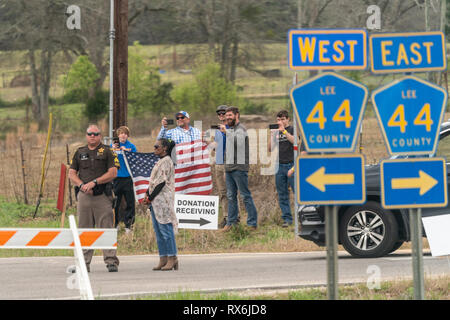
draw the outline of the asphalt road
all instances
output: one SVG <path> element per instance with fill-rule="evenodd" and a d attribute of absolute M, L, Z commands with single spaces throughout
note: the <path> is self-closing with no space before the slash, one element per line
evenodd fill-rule
<path fill-rule="evenodd" d="M 150 270 L 160 260 L 156 255 L 136 256 L 122 256 L 118 273 L 108 273 L 101 256 L 94 256 L 89 275 L 94 294 L 96 298 L 123 297 L 142 294 L 187 291 L 199 291 L 210 292 L 226 290 L 263 289 L 292 289 L 306 286 L 326 285 L 326 252 L 309 252 L 305 253 L 249 253 L 229 254 L 179 255 L 180 267 L 178 271 L 161 272 Z M 41 258 L 0 258 L 0 299 L 79 299 L 79 290 L 66 288 L 71 274 L 66 273 L 67 267 L 74 264 L 74 257 L 45 257 Z M 343 252 L 339 252 L 339 283 L 366 282 L 379 271 L 382 280 L 395 279 L 410 279 L 412 275 L 411 257 L 409 251 L 399 251 L 395 254 L 377 259 L 356 259 Z M 450 265 L 447 258 L 434 258 L 425 253 L 424 260 L 424 271 L 426 276 L 450 275 Z"/>

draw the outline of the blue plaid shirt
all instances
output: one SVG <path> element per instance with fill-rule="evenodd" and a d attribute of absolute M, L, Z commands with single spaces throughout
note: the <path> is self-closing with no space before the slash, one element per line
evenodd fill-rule
<path fill-rule="evenodd" d="M 176 143 L 177 144 L 188 142 L 191 142 L 197 140 L 201 140 L 202 138 L 201 131 L 198 129 L 190 126 L 188 130 L 184 130 L 183 128 L 179 127 L 174 128 L 169 130 L 167 129 L 163 126 L 160 131 L 158 135 L 157 139 L 163 138 L 170 139 Z"/>

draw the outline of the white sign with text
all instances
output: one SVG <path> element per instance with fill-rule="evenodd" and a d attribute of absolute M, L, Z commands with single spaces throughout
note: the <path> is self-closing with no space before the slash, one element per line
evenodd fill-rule
<path fill-rule="evenodd" d="M 180 229 L 190 229 L 213 230 L 218 230 L 218 225 L 219 201 L 219 196 L 209 196 L 191 195 L 175 194 L 175 211 L 178 221 Z"/>
<path fill-rule="evenodd" d="M 429 244 L 431 250 L 432 256 L 441 256 L 450 255 L 450 214 L 440 215 L 427 217 L 423 217 L 422 220 Z"/>

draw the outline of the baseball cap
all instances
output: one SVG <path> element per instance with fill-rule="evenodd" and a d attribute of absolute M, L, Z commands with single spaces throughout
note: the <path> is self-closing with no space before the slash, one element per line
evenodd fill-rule
<path fill-rule="evenodd" d="M 187 118 L 190 118 L 189 114 L 185 111 L 179 111 L 179 112 L 175 114 L 175 117 L 179 116 L 177 115 L 182 115 Z"/>
<path fill-rule="evenodd" d="M 220 111 L 227 111 L 225 110 L 229 107 L 226 105 L 219 105 L 216 110 L 216 113 Z"/>

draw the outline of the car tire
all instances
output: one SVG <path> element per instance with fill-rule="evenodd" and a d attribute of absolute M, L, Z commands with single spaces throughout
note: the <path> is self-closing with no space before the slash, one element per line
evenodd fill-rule
<path fill-rule="evenodd" d="M 384 256 L 391 252 L 398 241 L 398 224 L 392 212 L 382 208 L 378 202 L 370 201 L 360 206 L 352 206 L 346 210 L 340 220 L 339 227 L 339 234 L 340 240 L 345 250 L 355 257 L 368 258 L 372 258 Z"/>

